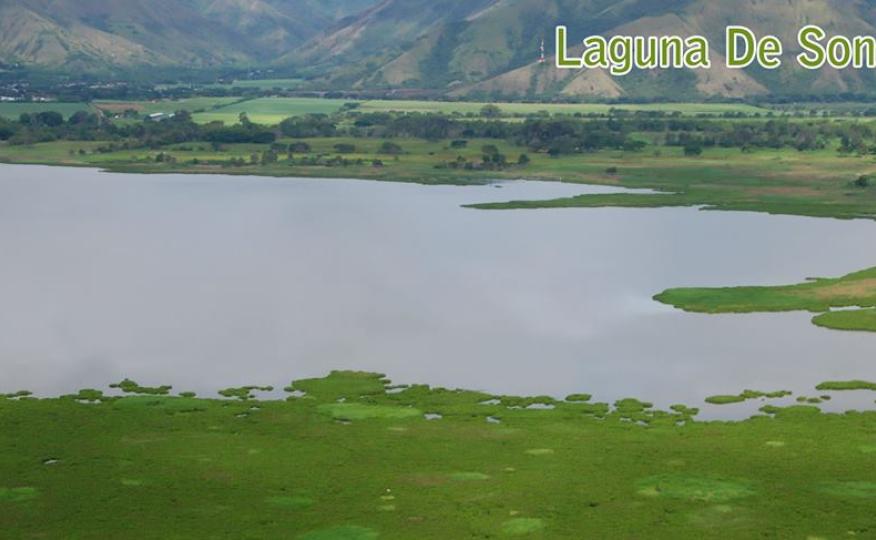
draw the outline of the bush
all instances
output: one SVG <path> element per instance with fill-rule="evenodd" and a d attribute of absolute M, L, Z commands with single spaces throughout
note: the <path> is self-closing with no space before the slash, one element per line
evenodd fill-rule
<path fill-rule="evenodd" d="M 703 154 L 703 149 L 702 145 L 698 144 L 689 144 L 684 146 L 684 150 L 683 151 L 685 156 L 699 156 Z"/>
<path fill-rule="evenodd" d="M 865 175 L 861 175 L 853 183 L 855 187 L 862 188 L 866 188 L 870 186 L 871 182 L 870 177 Z"/>
<path fill-rule="evenodd" d="M 404 153 L 402 147 L 397 144 L 393 143 L 389 141 L 384 141 L 380 146 L 377 153 L 385 154 L 396 155 Z"/>
<path fill-rule="evenodd" d="M 497 118 L 502 116 L 502 110 L 497 106 L 493 104 L 489 104 L 482 107 L 480 111 L 481 116 L 487 118 Z"/>

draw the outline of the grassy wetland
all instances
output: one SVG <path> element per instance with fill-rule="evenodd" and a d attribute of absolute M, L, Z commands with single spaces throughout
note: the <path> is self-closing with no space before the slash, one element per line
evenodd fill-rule
<path fill-rule="evenodd" d="M 761 286 L 710 288 L 682 288 L 666 290 L 654 298 L 659 301 L 687 311 L 705 313 L 746 313 L 761 312 L 806 311 L 817 313 L 813 320 L 814 324 L 830 329 L 854 331 L 876 331 L 876 267 L 835 279 L 817 278 L 801 284 L 785 286 Z"/>
<path fill-rule="evenodd" d="M 872 507 L 876 501 L 876 411 L 825 414 L 818 407 L 838 393 L 864 393 L 876 400 L 876 383 L 860 380 L 813 381 L 811 395 L 793 395 L 777 387 L 758 390 L 725 389 L 701 403 L 679 403 L 662 410 L 633 397 L 605 403 L 594 400 L 599 388 L 581 388 L 566 397 L 500 395 L 423 386 L 394 386 L 380 374 L 335 371 L 330 376 L 273 387 L 266 380 L 201 395 L 154 381 L 122 380 L 103 389 L 89 388 L 53 399 L 13 388 L 0 398 L 0 525 L 8 537 L 295 538 L 306 540 L 361 540 L 381 538 L 632 538 L 739 538 L 762 537 L 821 539 L 876 536 Z M 634 188 L 644 191 L 470 205 L 475 210 L 679 206 L 842 219 L 876 218 L 875 135 L 870 119 L 850 116 L 774 117 L 757 108 L 671 111 L 649 108 L 622 114 L 604 108 L 541 110 L 547 107 L 390 103 L 245 101 L 213 97 L 189 104 L 194 110 L 147 122 L 142 115 L 166 113 L 172 103 L 90 103 L 102 113 L 36 111 L 0 123 L 1 162 L 95 167 L 122 172 L 358 178 L 438 184 L 476 184 L 522 178 Z M 790 286 L 670 289 L 655 297 L 661 302 L 698 313 L 813 312 L 815 324 L 841 330 L 876 330 L 876 269 L 836 278 L 822 278 Z M 760 407 L 754 418 L 732 422 L 697 420 L 701 408 L 746 405 Z"/>
<path fill-rule="evenodd" d="M 51 399 L 16 394 L 0 401 L 0 523 L 7 538 L 56 537 L 103 538 L 134 534 L 142 538 L 224 537 L 326 539 L 418 538 L 628 538 L 648 531 L 648 538 L 734 538 L 764 536 L 791 538 L 870 537 L 876 527 L 870 511 L 876 497 L 872 458 L 876 456 L 875 413 L 821 414 L 816 406 L 764 407 L 764 414 L 743 422 L 697 422 L 695 408 L 679 405 L 663 412 L 635 399 L 595 404 L 586 394 L 569 401 L 541 397 L 523 398 L 415 385 L 394 387 L 379 374 L 335 372 L 324 378 L 297 381 L 285 388 L 288 399 L 258 399 L 247 386 L 230 398 L 180 396 L 163 386 L 123 381 L 112 394 L 93 389 Z"/>

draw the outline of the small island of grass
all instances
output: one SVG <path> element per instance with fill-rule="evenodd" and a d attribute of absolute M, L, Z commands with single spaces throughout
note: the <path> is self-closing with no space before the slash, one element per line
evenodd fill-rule
<path fill-rule="evenodd" d="M 814 324 L 827 328 L 841 330 L 876 331 L 876 285 L 876 267 L 833 279 L 814 279 L 801 284 L 782 286 L 753 286 L 714 288 L 682 288 L 670 289 L 653 297 L 658 301 L 689 312 L 706 313 L 738 313 L 807 311 L 820 314 L 813 319 Z"/>

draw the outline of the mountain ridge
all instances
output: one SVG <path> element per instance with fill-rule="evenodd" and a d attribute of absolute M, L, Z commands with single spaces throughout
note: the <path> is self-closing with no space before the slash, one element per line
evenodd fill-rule
<path fill-rule="evenodd" d="M 254 66 L 292 69 L 308 81 L 306 88 L 317 90 L 427 90 L 453 97 L 656 99 L 743 98 L 768 94 L 871 93 L 876 77 L 870 70 L 803 70 L 790 61 L 795 51 L 797 29 L 807 24 L 819 24 L 829 33 L 876 35 L 876 0 L 747 0 L 744 5 L 724 0 L 182 0 L 155 0 L 147 5 L 131 0 L 0 0 L 0 62 L 84 72 L 130 67 L 181 67 Z M 712 67 L 707 70 L 646 70 L 615 77 L 601 70 L 561 71 L 553 67 L 553 29 L 560 23 L 568 27 L 570 44 L 590 35 L 703 35 L 710 39 Z M 724 66 L 724 30 L 729 24 L 748 25 L 760 35 L 777 34 L 787 46 L 785 66 L 772 72 L 762 69 L 730 70 Z M 548 62 L 541 65 L 537 57 L 542 39 L 546 43 Z"/>

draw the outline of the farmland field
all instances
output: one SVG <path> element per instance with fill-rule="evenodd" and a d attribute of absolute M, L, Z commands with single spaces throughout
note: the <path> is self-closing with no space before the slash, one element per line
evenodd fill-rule
<path fill-rule="evenodd" d="M 192 112 L 211 109 L 231 104 L 239 100 L 239 98 L 230 97 L 197 97 L 177 100 L 135 101 L 106 100 L 94 102 L 94 106 L 109 113 L 120 113 L 130 109 L 144 115 L 156 113 L 169 113 L 180 110 L 185 110 Z"/>
<path fill-rule="evenodd" d="M 44 102 L 5 102 L 0 104 L 0 117 L 12 119 L 17 119 L 22 113 L 35 113 L 49 111 L 55 111 L 60 113 L 67 117 L 78 111 L 85 110 L 89 111 L 93 109 L 90 104 L 82 102 L 74 103 Z"/>
<path fill-rule="evenodd" d="M 335 99 L 269 97 L 245 101 L 196 115 L 196 120 L 203 123 L 218 120 L 227 123 L 236 123 L 240 112 L 246 112 L 253 122 L 268 124 L 277 124 L 285 118 L 302 114 L 317 113 L 329 114 L 338 111 L 344 103 L 352 102 L 359 103 L 359 110 L 363 112 L 386 112 L 390 111 L 405 112 L 478 114 L 486 103 L 472 102 L 413 101 L 403 100 L 370 100 L 362 101 Z M 505 114 L 532 114 L 544 111 L 554 114 L 597 114 L 608 113 L 611 109 L 618 108 L 633 111 L 677 111 L 685 115 L 708 114 L 721 114 L 727 112 L 739 112 L 749 114 L 770 112 L 766 109 L 744 104 L 628 104 L 622 105 L 588 104 L 497 103 Z"/>

